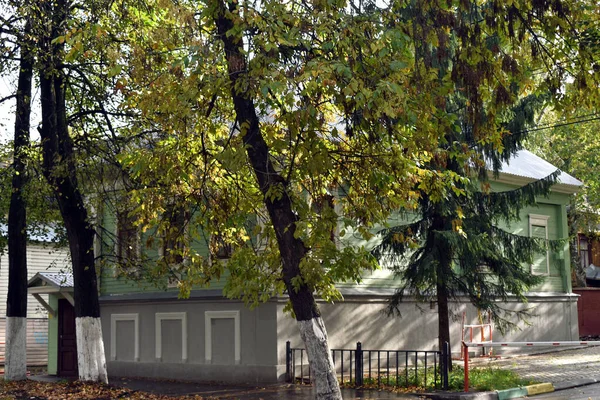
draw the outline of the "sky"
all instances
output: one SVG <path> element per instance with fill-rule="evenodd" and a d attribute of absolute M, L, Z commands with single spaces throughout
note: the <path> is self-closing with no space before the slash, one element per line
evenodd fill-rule
<path fill-rule="evenodd" d="M 0 104 L 0 143 L 4 143 L 13 138 L 14 131 L 16 99 L 13 98 Z M 32 104 L 31 127 L 31 140 L 38 140 L 39 136 L 36 129 L 41 117 L 40 111 L 39 94 L 39 89 L 34 82 Z M 8 75 L 0 75 L 0 99 L 8 96 L 16 90 L 17 78 L 16 74 L 10 74 Z"/>

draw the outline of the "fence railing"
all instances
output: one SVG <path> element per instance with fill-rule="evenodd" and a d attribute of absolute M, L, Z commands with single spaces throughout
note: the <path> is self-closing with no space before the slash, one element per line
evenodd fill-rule
<path fill-rule="evenodd" d="M 358 386 L 369 384 L 385 385 L 398 387 L 425 386 L 431 385 L 437 388 L 448 389 L 449 346 L 446 342 L 443 351 L 403 350 L 363 349 L 361 342 L 357 342 L 355 349 L 332 349 L 331 353 L 336 372 L 342 383 L 349 383 Z M 311 368 L 305 348 L 292 348 L 289 340 L 286 344 L 286 376 L 288 382 L 311 383 Z M 432 385 L 429 381 L 433 378 Z"/>

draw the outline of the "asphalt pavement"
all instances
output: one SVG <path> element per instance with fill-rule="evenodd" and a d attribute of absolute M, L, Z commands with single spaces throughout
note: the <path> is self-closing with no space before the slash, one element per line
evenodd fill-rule
<path fill-rule="evenodd" d="M 214 383 L 200 383 L 139 379 L 121 378 L 111 380 L 111 385 L 155 394 L 169 395 L 175 397 L 185 395 L 198 395 L 207 399 L 250 400 L 311 400 L 315 398 L 314 388 L 309 385 L 279 384 L 260 386 L 229 385 Z M 417 396 L 410 394 L 399 394 L 386 391 L 366 390 L 343 388 L 342 392 L 344 400 L 393 399 L 417 400 Z"/>
<path fill-rule="evenodd" d="M 484 367 L 488 366 L 514 370 L 523 378 L 546 384 L 556 392 L 528 397 L 537 399 L 552 400 L 600 400 L 600 346 L 590 346 L 568 350 L 557 351 L 534 355 L 512 356 L 503 355 L 499 358 L 486 359 L 474 358 L 471 367 Z M 205 399 L 274 400 L 314 400 L 313 387 L 306 385 L 278 384 L 261 386 L 206 383 L 182 382 L 133 378 L 112 378 L 111 385 L 138 391 L 172 396 L 176 398 L 183 395 L 199 395 Z M 415 400 L 419 398 L 465 400 L 500 400 L 523 397 L 522 390 L 494 392 L 468 393 L 400 394 L 375 390 L 361 390 L 344 388 L 343 393 L 344 400 L 393 399 Z M 32 377 L 32 379 L 58 379 L 55 377 Z"/>
<path fill-rule="evenodd" d="M 537 395 L 530 398 L 537 400 L 595 400 L 600 399 L 600 383 L 595 384 L 589 385 L 572 388 L 573 389 L 562 390 L 550 393 Z"/>

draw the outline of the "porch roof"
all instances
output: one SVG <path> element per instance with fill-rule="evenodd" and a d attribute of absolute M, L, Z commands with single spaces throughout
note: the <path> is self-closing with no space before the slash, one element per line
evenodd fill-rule
<path fill-rule="evenodd" d="M 62 289 L 68 291 L 73 291 L 73 277 L 71 273 L 61 273 L 39 272 L 31 278 L 28 282 L 28 287 L 31 293 L 31 288 L 48 288 L 49 290 L 47 293 Z"/>
<path fill-rule="evenodd" d="M 51 294 L 62 295 L 70 304 L 74 306 L 74 300 L 73 293 L 74 289 L 73 282 L 73 277 L 71 273 L 61 273 L 39 272 L 28 281 L 28 293 L 32 295 L 48 312 L 48 313 L 54 317 L 57 315 L 56 310 L 40 295 L 47 294 Z"/>

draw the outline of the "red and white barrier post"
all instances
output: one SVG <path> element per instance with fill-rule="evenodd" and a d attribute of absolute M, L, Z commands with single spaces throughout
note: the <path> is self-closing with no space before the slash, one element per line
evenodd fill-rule
<path fill-rule="evenodd" d="M 468 347 L 467 345 L 464 341 L 463 344 L 462 342 L 464 354 L 463 353 L 464 361 L 464 391 L 467 392 L 469 391 L 469 356 Z"/>

